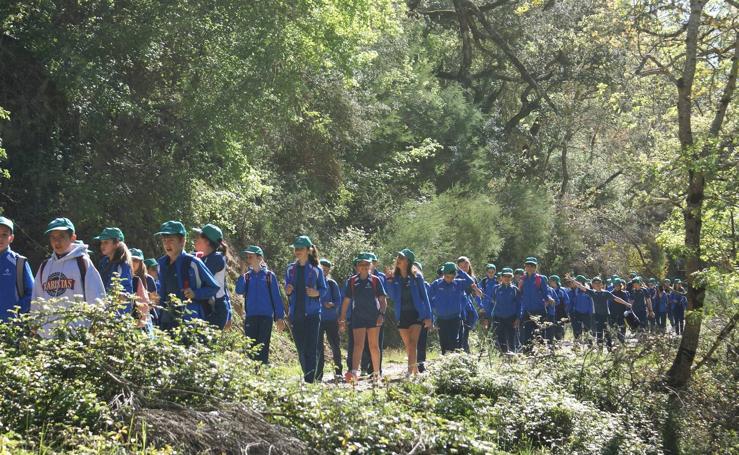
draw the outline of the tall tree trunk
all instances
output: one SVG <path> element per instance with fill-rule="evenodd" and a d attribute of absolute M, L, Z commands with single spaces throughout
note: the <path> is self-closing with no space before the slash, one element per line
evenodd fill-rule
<path fill-rule="evenodd" d="M 706 176 L 703 168 L 689 168 L 686 204 L 683 213 L 685 224 L 685 245 L 687 250 L 686 267 L 688 286 L 688 311 L 685 328 L 677 355 L 668 373 L 668 384 L 675 388 L 684 388 L 690 379 L 691 369 L 699 343 L 705 294 L 705 286 L 702 279 L 696 279 L 703 267 L 700 248 L 703 204 L 705 198 Z M 686 35 L 686 60 L 682 76 L 678 81 L 678 96 L 679 137 L 683 152 L 691 156 L 691 160 L 696 162 L 710 154 L 713 146 L 710 141 L 697 150 L 693 141 L 691 118 L 691 102 L 692 88 L 696 65 L 698 29 L 702 12 L 706 2 L 693 0 Z M 736 35 L 731 69 L 724 90 L 708 133 L 708 137 L 717 138 L 725 118 L 726 112 L 736 86 L 737 72 L 739 68 L 739 34 Z"/>

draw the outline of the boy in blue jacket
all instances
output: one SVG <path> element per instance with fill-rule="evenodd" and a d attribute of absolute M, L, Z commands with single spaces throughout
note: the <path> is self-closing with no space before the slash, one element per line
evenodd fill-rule
<path fill-rule="evenodd" d="M 567 313 L 571 322 L 574 339 L 578 340 L 584 332 L 588 333 L 592 331 L 592 319 L 594 303 L 590 296 L 584 291 L 577 287 L 575 280 L 584 286 L 587 282 L 586 276 L 581 275 L 577 275 L 574 281 L 568 278 L 568 282 L 571 287 L 569 294 L 569 304 L 567 308 Z"/>
<path fill-rule="evenodd" d="M 442 353 L 452 352 L 461 348 L 460 337 L 462 320 L 464 309 L 463 304 L 467 301 L 464 297 L 468 289 L 472 286 L 476 287 L 472 278 L 463 271 L 458 269 L 456 263 L 448 262 L 442 266 L 443 277 L 436 280 L 431 284 L 431 292 L 430 296 L 432 308 L 436 314 L 439 327 L 439 335 Z"/>
<path fill-rule="evenodd" d="M 323 304 L 320 327 L 318 353 L 318 357 L 317 380 L 322 382 L 325 362 L 324 345 L 324 340 L 328 341 L 332 354 L 334 365 L 334 375 L 335 379 L 341 378 L 342 372 L 342 363 L 340 345 L 340 339 L 338 323 L 338 310 L 342 302 L 342 297 L 341 290 L 338 284 L 331 276 L 331 270 L 333 265 L 330 260 L 323 258 L 319 262 L 326 278 L 327 288 L 321 299 Z"/>
<path fill-rule="evenodd" d="M 273 324 L 277 324 L 278 330 L 283 330 L 285 326 L 285 314 L 283 301 L 279 289 L 279 285 L 276 275 L 268 269 L 263 259 L 264 254 L 261 247 L 253 245 L 242 251 L 247 263 L 247 271 L 236 281 L 235 292 L 244 297 L 244 308 L 245 312 L 244 325 L 244 334 L 260 347 L 259 351 L 253 354 L 252 358 L 259 361 L 265 365 L 269 363 L 269 353 Z"/>
<path fill-rule="evenodd" d="M 15 312 L 26 313 L 30 312 L 31 298 L 33 293 L 34 279 L 30 266 L 26 258 L 11 249 L 10 246 L 14 239 L 14 223 L 6 217 L 0 217 L 0 323 L 15 317 Z"/>
<path fill-rule="evenodd" d="M 513 273 L 512 269 L 507 267 L 502 269 L 501 277 L 502 281 L 500 285 L 494 287 L 488 282 L 488 287 L 493 294 L 488 309 L 493 321 L 493 333 L 495 334 L 496 346 L 501 352 L 506 353 L 516 352 L 517 349 L 514 324 L 520 313 L 520 301 L 518 297 L 518 289 L 512 285 Z"/>
<path fill-rule="evenodd" d="M 549 286 L 545 277 L 537 273 L 538 261 L 536 257 L 527 257 L 524 266 L 525 274 L 518 283 L 519 297 L 521 300 L 521 308 L 518 320 L 515 325 L 521 325 L 522 331 L 521 344 L 525 347 L 529 344 L 538 330 L 541 323 L 547 321 L 547 305 L 554 305 L 554 301 L 549 294 Z"/>
<path fill-rule="evenodd" d="M 159 318 L 160 328 L 164 330 L 171 330 L 178 326 L 181 321 L 188 321 L 195 318 L 205 320 L 206 310 L 203 305 L 208 305 L 208 301 L 218 293 L 219 287 L 211 273 L 202 261 L 196 257 L 184 252 L 186 237 L 186 230 L 183 224 L 177 221 L 167 221 L 161 225 L 160 230 L 154 235 L 160 237 L 165 254 L 158 259 L 161 286 L 159 292 L 160 304 L 163 308 Z M 185 303 L 185 310 L 183 315 L 181 305 L 176 305 L 170 299 L 171 294 L 175 295 L 181 302 Z"/>
<path fill-rule="evenodd" d="M 680 279 L 675 279 L 673 288 L 669 298 L 671 311 L 675 333 L 680 336 L 683 334 L 685 323 L 685 313 L 687 309 L 687 298 Z"/>

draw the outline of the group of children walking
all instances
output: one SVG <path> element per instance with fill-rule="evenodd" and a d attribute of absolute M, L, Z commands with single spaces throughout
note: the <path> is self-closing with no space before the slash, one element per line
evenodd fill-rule
<path fill-rule="evenodd" d="M 332 276 L 333 262 L 321 256 L 309 236 L 298 236 L 292 244 L 295 260 L 287 266 L 281 281 L 267 265 L 263 249 L 253 244 L 242 251 L 245 272 L 235 282 L 235 293 L 244 297 L 244 334 L 256 345 L 251 357 L 267 365 L 273 327 L 289 331 L 296 347 L 305 382 L 322 381 L 324 366 L 324 340 L 329 342 L 336 380 L 342 377 L 341 332 L 346 332 L 348 341 L 345 380 L 356 381 L 363 370 L 378 378 L 382 370 L 383 325 L 390 319 L 396 325 L 406 350 L 408 376 L 424 372 L 428 331 L 437 326 L 442 354 L 459 350 L 470 351 L 469 334 L 480 323 L 484 340 L 490 339 L 501 352 L 510 353 L 528 349 L 535 337 L 551 345 L 564 338 L 565 326 L 570 324 L 575 340 L 589 332 L 599 342 L 612 346 L 612 332 L 623 342 L 627 328 L 638 334 L 648 331 L 665 332 L 668 319 L 678 336 L 683 330 L 687 300 L 680 280 L 643 280 L 634 272 L 627 281 L 614 275 L 605 282 L 600 278 L 545 276 L 538 273 L 538 259 L 527 257 L 523 269 L 498 268 L 493 264 L 486 264 L 484 278 L 477 280 L 470 260 L 463 256 L 438 268 L 435 279 L 427 281 L 413 251 L 406 248 L 396 254 L 393 267 L 380 271 L 376 254 L 362 251 L 353 261 L 354 273 L 340 285 Z M 193 230 L 195 254 L 185 252 L 188 233 L 181 221 L 166 221 L 157 233 L 164 254 L 157 259 L 146 259 L 141 249 L 127 247 L 123 231 L 115 227 L 104 228 L 93 240 L 99 243 L 101 258 L 97 266 L 91 262 L 87 245 L 78 240 L 73 222 L 66 218 L 53 219 L 45 230 L 53 253 L 40 264 L 34 277 L 27 259 L 9 248 L 14 238 L 14 223 L 0 216 L 0 321 L 10 320 L 16 314 L 37 311 L 51 298 L 55 309 L 67 308 L 77 295 L 90 304 L 107 296 L 117 301 L 120 315 L 130 315 L 143 332 L 151 333 L 155 325 L 166 332 L 197 318 L 223 330 L 230 328 L 233 314 L 227 282 L 227 247 L 221 229 L 211 223 Z M 50 336 L 51 322 L 40 329 L 39 336 Z M 386 312 L 391 301 L 393 319 Z"/>

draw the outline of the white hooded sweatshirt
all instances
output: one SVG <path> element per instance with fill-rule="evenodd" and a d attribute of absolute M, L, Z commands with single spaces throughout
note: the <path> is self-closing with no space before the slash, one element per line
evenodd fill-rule
<path fill-rule="evenodd" d="M 105 298 L 106 292 L 99 273 L 92 263 L 87 253 L 88 246 L 83 244 L 73 244 L 70 252 L 60 258 L 54 252 L 36 274 L 31 312 L 38 308 L 38 299 L 66 298 L 70 303 L 59 302 L 65 308 L 69 306 L 75 295 L 82 296 L 87 303 L 95 303 L 97 299 Z M 80 264 L 85 264 L 86 268 L 83 290 L 80 270 Z M 78 257 L 82 259 L 78 265 Z"/>

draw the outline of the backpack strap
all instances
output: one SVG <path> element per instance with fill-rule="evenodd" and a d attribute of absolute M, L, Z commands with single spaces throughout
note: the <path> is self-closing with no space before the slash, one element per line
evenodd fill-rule
<path fill-rule="evenodd" d="M 24 276 L 25 269 L 25 265 L 27 261 L 27 258 L 21 255 L 17 255 L 16 260 L 16 287 L 19 300 L 25 296 Z"/>
<path fill-rule="evenodd" d="M 46 266 L 49 260 L 50 259 L 45 259 L 41 264 L 39 268 L 38 274 L 40 279 L 42 280 L 43 278 L 43 273 Z"/>
<path fill-rule="evenodd" d="M 266 278 L 267 290 L 273 311 L 273 319 L 277 318 L 276 317 L 276 309 L 274 299 L 272 295 L 271 289 L 272 277 L 273 272 L 272 272 L 268 270 L 266 272 Z"/>
<path fill-rule="evenodd" d="M 75 258 L 79 271 L 83 298 L 86 302 L 86 289 L 85 282 L 87 270 L 88 266 L 83 256 L 78 256 Z"/>

